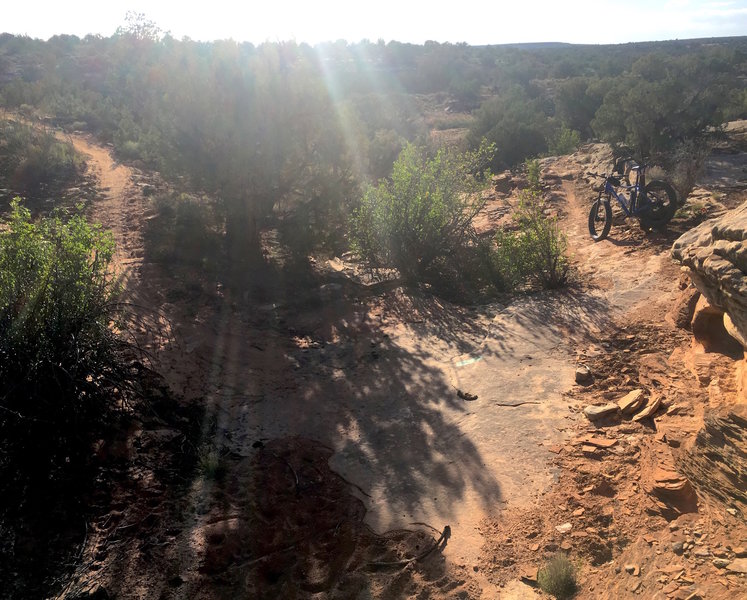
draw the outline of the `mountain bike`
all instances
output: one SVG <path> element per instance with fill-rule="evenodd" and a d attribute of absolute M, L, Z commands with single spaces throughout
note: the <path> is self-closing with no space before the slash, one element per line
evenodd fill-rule
<path fill-rule="evenodd" d="M 646 164 L 638 165 L 628 157 L 619 162 L 616 170 L 623 172 L 625 163 L 629 165 L 629 173 L 635 173 L 635 180 L 632 185 L 627 180 L 624 184 L 619 176 L 589 172 L 589 175 L 603 179 L 604 183 L 600 187 L 598 196 L 592 205 L 589 214 L 588 224 L 590 235 L 594 241 L 600 241 L 606 238 L 612 225 L 612 213 L 611 198 L 615 198 L 626 216 L 630 217 L 635 216 L 644 230 L 664 228 L 674 215 L 677 207 L 677 197 L 674 188 L 663 180 L 653 180 L 646 184 Z"/>

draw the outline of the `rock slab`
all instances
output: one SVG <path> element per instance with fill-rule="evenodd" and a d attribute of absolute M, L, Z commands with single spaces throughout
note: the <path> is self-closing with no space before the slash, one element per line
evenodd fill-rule
<path fill-rule="evenodd" d="M 690 450 L 680 455 L 677 466 L 695 484 L 699 491 L 708 493 L 724 502 L 727 506 L 741 504 L 743 511 L 747 506 L 747 409 L 742 405 L 722 414 L 712 412 L 706 414 L 703 428 L 698 432 L 694 444 Z"/>
<path fill-rule="evenodd" d="M 747 574 L 747 558 L 740 558 L 730 562 L 727 566 L 728 571 L 743 574 Z"/>
<path fill-rule="evenodd" d="M 609 403 L 601 406 L 591 405 L 586 406 L 583 410 L 585 416 L 591 420 L 595 420 L 603 418 L 610 415 L 615 414 L 619 411 L 618 405 L 614 403 Z"/>
<path fill-rule="evenodd" d="M 694 284 L 711 305 L 719 307 L 729 314 L 732 323 L 743 339 L 747 339 L 747 201 L 737 208 L 727 212 L 719 217 L 707 221 L 687 232 L 675 241 L 672 250 L 673 258 L 688 267 Z"/>
<path fill-rule="evenodd" d="M 644 392 L 642 389 L 635 389 L 627 394 L 623 397 L 617 400 L 617 403 L 620 409 L 623 414 L 630 414 L 639 409 L 642 405 L 644 400 L 643 396 Z"/>

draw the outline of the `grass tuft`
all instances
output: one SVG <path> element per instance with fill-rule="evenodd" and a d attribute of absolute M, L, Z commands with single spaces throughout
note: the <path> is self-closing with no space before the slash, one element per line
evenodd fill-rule
<path fill-rule="evenodd" d="M 559 599 L 564 599 L 571 598 L 577 590 L 576 575 L 574 566 L 564 553 L 558 552 L 549 559 L 540 569 L 538 573 L 538 584 L 541 589 Z"/>

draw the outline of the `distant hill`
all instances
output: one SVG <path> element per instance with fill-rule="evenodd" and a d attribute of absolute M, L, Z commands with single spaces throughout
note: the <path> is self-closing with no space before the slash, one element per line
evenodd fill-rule
<path fill-rule="evenodd" d="M 572 47 L 574 44 L 563 42 L 528 42 L 526 43 L 521 43 L 499 44 L 498 47 L 503 47 L 525 49 L 529 50 L 534 49 L 542 49 L 566 47 Z"/>

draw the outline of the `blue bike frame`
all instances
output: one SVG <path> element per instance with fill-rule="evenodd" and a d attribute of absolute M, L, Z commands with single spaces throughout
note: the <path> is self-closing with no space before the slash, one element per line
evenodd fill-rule
<path fill-rule="evenodd" d="M 634 185 L 622 185 L 614 186 L 609 182 L 609 177 L 605 179 L 605 186 L 604 191 L 609 194 L 615 197 L 623 211 L 628 216 L 632 216 L 639 213 L 637 201 L 640 196 L 642 175 L 641 170 L 645 168 L 645 164 L 643 167 L 635 166 L 631 169 L 636 172 L 636 180 Z M 631 190 L 630 199 L 630 204 L 628 205 L 625 195 L 618 194 L 617 189 L 621 188 L 624 190 Z"/>

